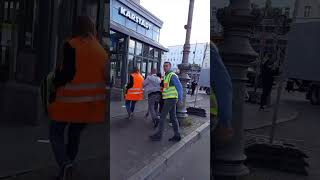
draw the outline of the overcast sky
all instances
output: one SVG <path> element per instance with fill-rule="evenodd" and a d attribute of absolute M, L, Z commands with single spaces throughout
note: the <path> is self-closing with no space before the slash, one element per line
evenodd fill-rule
<path fill-rule="evenodd" d="M 185 41 L 186 31 L 183 26 L 187 24 L 189 1 L 190 0 L 140 0 L 140 4 L 145 8 L 164 22 L 163 26 L 160 33 L 160 43 L 165 46 L 179 45 L 183 45 Z M 197 43 L 208 42 L 210 38 L 210 0 L 195 0 L 191 36 L 191 43 Z"/>

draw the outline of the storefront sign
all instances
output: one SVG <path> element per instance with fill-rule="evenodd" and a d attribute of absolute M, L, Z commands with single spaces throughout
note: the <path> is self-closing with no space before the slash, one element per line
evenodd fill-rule
<path fill-rule="evenodd" d="M 150 29 L 151 25 L 151 24 L 145 21 L 145 20 L 138 16 L 134 13 L 133 13 L 129 10 L 126 9 L 122 7 L 120 7 L 119 10 L 119 14 L 120 14 L 135 22 L 143 27 L 147 29 Z"/>

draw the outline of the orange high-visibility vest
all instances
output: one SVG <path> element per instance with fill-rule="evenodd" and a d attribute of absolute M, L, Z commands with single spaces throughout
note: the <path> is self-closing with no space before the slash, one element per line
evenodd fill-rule
<path fill-rule="evenodd" d="M 164 87 L 161 86 L 160 89 L 161 94 L 162 93 L 164 88 Z M 161 80 L 162 83 L 164 79 L 163 78 L 163 77 L 160 78 Z"/>
<path fill-rule="evenodd" d="M 131 76 L 133 76 L 133 87 L 129 89 L 128 90 L 126 96 L 126 100 L 130 100 L 135 101 L 143 100 L 144 99 L 143 90 L 143 84 L 144 80 L 143 76 L 139 73 L 132 73 Z"/>
<path fill-rule="evenodd" d="M 73 123 L 99 123 L 105 121 L 106 107 L 106 89 L 105 70 L 105 66 L 108 60 L 107 53 L 97 40 L 88 38 L 82 39 L 78 37 L 70 40 L 69 43 L 75 50 L 76 56 L 76 72 L 73 80 L 64 86 L 57 89 L 55 101 L 49 105 L 48 110 L 49 117 L 53 120 L 57 121 Z"/>

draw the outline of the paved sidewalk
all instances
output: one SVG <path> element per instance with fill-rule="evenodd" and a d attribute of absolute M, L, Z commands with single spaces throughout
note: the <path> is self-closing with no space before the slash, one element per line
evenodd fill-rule
<path fill-rule="evenodd" d="M 318 140 L 320 123 L 319 119 L 320 113 L 320 106 L 315 106 L 310 104 L 304 97 L 304 93 L 294 92 L 296 93 L 283 93 L 282 103 L 286 104 L 288 109 L 289 108 L 295 109 L 299 112 L 299 116 L 295 120 L 282 123 L 277 126 L 275 132 L 275 140 L 280 140 L 284 142 L 295 144 L 298 148 L 304 151 L 309 157 L 309 158 L 305 160 L 309 163 L 310 167 L 308 168 L 309 176 L 305 176 L 299 175 L 292 173 L 287 173 L 279 171 L 267 169 L 255 168 L 250 168 L 251 172 L 244 180 L 284 180 L 288 179 L 293 180 L 320 180 L 320 144 Z M 248 131 L 246 133 L 249 138 L 252 134 L 264 137 L 269 137 L 270 127 L 265 127 L 257 129 Z"/>
<path fill-rule="evenodd" d="M 178 155 L 166 171 L 164 172 L 158 177 L 154 180 L 210 180 L 210 133 L 211 132 L 207 131 L 200 140 L 193 144 L 190 149 L 187 150 Z"/>
<path fill-rule="evenodd" d="M 51 179 L 55 176 L 57 169 L 56 164 L 53 158 L 48 137 L 48 124 L 49 120 L 44 120 L 37 126 L 1 125 L 0 138 L 0 142 L 6 145 L 1 147 L 0 166 L 0 179 L 12 179 L 16 180 L 35 179 L 40 179 L 44 180 Z M 152 143 L 145 140 L 151 131 L 151 120 L 144 117 L 146 110 L 146 101 L 137 103 L 137 113 L 133 122 L 127 122 L 125 107 L 121 107 L 124 102 L 112 102 L 111 105 L 111 139 L 111 151 L 112 157 L 110 161 L 121 169 L 125 169 L 124 172 L 133 174 L 137 170 L 145 165 L 149 159 L 160 153 L 156 150 L 163 151 L 172 144 L 165 142 L 159 143 L 158 148 Z M 95 179 L 92 175 L 100 179 L 105 179 L 107 166 L 105 154 L 107 150 L 106 124 L 91 125 L 83 133 L 82 139 L 76 171 L 76 176 L 81 177 L 77 180 L 88 179 Z M 195 128 L 207 120 L 194 118 L 193 126 L 182 129 L 184 134 L 191 132 Z M 17 177 L 6 178 L 6 176 L 10 176 L 18 173 Z M 192 102 L 193 98 L 188 98 L 187 101 Z M 205 106 L 209 108 L 208 102 Z M 166 133 L 168 137 L 171 133 Z M 203 98 L 199 96 L 198 100 Z M 143 159 L 134 159 L 140 157 Z M 163 145 L 163 149 L 159 147 Z M 121 161 L 122 158 L 125 162 Z"/>
<path fill-rule="evenodd" d="M 251 130 L 260 128 L 268 126 L 270 126 L 272 123 L 274 111 L 274 106 L 276 99 L 276 91 L 274 90 L 272 94 L 272 101 L 270 107 L 264 110 L 259 110 L 259 104 L 245 103 L 244 110 L 244 129 L 247 130 Z M 293 120 L 295 120 L 298 116 L 300 111 L 298 107 L 292 106 L 290 106 L 290 101 L 288 101 L 288 99 L 297 98 L 297 97 L 301 99 L 302 101 L 306 101 L 302 98 L 304 98 L 303 94 L 296 94 L 295 96 L 284 91 L 283 91 L 281 95 L 281 99 L 280 101 L 278 113 L 277 124 L 287 122 Z"/>
<path fill-rule="evenodd" d="M 167 127 L 164 134 L 163 140 L 160 142 L 151 142 L 148 137 L 155 132 L 152 127 L 151 118 L 144 118 L 145 112 L 135 114 L 133 121 L 119 121 L 111 126 L 111 172 L 111 179 L 120 180 L 127 179 L 149 164 L 175 144 L 176 143 L 168 142 L 168 138 L 170 138 L 173 134 L 172 128 Z M 193 132 L 204 123 L 209 121 L 209 116 L 205 118 L 202 117 L 190 116 L 192 120 L 192 126 L 186 127 L 181 128 L 182 135 L 185 136 Z M 205 108 L 208 113 L 209 107 L 209 98 L 205 98 L 199 105 Z"/>
<path fill-rule="evenodd" d="M 111 110 L 111 117 L 127 116 L 127 114 L 125 106 L 125 101 L 112 101 L 111 104 L 110 108 Z M 142 101 L 138 101 L 136 105 L 135 112 L 146 112 L 146 111 L 148 107 L 148 101 L 146 100 Z M 199 92 L 199 94 L 197 98 L 197 104 L 199 104 L 204 98 L 206 96 L 204 92 Z M 193 96 L 187 95 L 186 103 L 192 103 L 192 106 L 195 100 L 195 96 Z M 112 118 L 111 120 L 113 120 Z"/>

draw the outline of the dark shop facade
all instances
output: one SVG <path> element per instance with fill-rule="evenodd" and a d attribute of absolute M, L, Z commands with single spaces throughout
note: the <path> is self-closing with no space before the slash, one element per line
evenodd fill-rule
<path fill-rule="evenodd" d="M 126 84 L 130 73 L 134 67 L 138 67 L 145 78 L 152 68 L 160 70 L 161 56 L 167 49 L 159 43 L 160 32 L 163 22 L 140 5 L 137 3 L 130 0 L 110 0 L 110 19 L 111 17 L 110 26 L 110 50 L 112 54 L 111 65 L 111 74 L 112 92 L 114 96 L 120 95 L 120 99 L 124 93 L 122 91 Z"/>
<path fill-rule="evenodd" d="M 42 79 L 59 64 L 59 60 L 61 56 L 61 49 L 64 39 L 71 35 L 73 22 L 78 15 L 89 15 L 95 23 L 100 41 L 107 49 L 109 40 L 109 23 L 105 20 L 109 18 L 109 0 L 10 0 L 1 0 L 0 3 L 0 114 L 2 122 L 7 121 L 20 123 L 35 124 L 42 116 L 39 98 L 39 85 Z"/>

